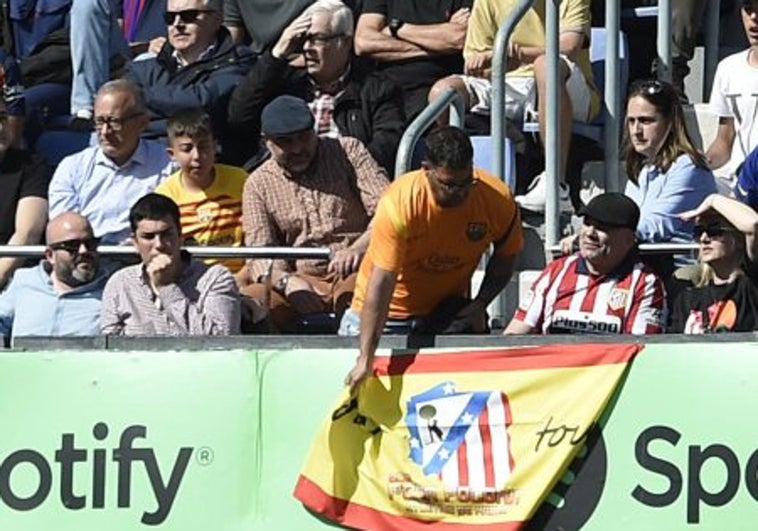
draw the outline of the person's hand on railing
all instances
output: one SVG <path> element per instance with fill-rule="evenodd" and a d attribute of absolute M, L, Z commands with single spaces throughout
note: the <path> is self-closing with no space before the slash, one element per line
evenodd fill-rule
<path fill-rule="evenodd" d="M 351 248 L 346 248 L 335 251 L 333 256 L 328 265 L 327 272 L 334 272 L 341 278 L 345 278 L 358 270 L 363 254 Z"/>

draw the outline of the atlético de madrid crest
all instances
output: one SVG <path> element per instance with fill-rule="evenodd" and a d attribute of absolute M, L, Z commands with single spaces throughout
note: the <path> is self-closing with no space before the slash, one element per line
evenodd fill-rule
<path fill-rule="evenodd" d="M 463 487 L 480 491 L 502 488 L 510 477 L 513 467 L 507 430 L 511 420 L 507 398 L 501 391 L 473 391 L 457 392 L 453 383 L 448 381 L 411 397 L 407 404 L 406 424 L 409 431 L 410 458 L 423 470 L 425 475 L 437 475 L 448 490 Z"/>

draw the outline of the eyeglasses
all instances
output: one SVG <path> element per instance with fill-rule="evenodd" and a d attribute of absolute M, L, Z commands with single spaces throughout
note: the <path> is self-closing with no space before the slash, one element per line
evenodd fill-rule
<path fill-rule="evenodd" d="M 451 181 L 444 181 L 439 178 L 435 170 L 430 169 L 429 172 L 436 183 L 450 193 L 462 193 L 467 191 L 478 182 L 478 179 L 474 178 L 459 182 Z"/>
<path fill-rule="evenodd" d="M 718 238 L 723 236 L 727 232 L 734 232 L 735 229 L 721 225 L 719 222 L 714 222 L 707 224 L 696 224 L 693 229 L 693 240 L 700 240 L 704 232 L 710 238 Z"/>
<path fill-rule="evenodd" d="M 210 13 L 214 12 L 213 10 L 193 9 L 186 9 L 188 10 L 176 11 L 168 11 L 164 12 L 163 17 L 166 25 L 171 26 L 175 25 L 177 15 L 182 23 L 187 24 L 196 23 L 199 19 L 201 14 Z"/>
<path fill-rule="evenodd" d="M 72 255 L 80 254 L 81 247 L 84 246 L 87 252 L 92 252 L 97 251 L 100 242 L 100 238 L 91 238 L 87 239 L 74 239 L 66 240 L 49 244 L 48 247 L 54 251 L 63 250 Z"/>
<path fill-rule="evenodd" d="M 113 131 L 116 132 L 121 131 L 124 125 L 129 121 L 143 114 L 142 112 L 135 112 L 119 118 L 110 116 L 106 117 L 95 117 L 94 122 L 95 129 L 99 129 L 106 125 Z"/>
<path fill-rule="evenodd" d="M 304 37 L 304 41 L 312 45 L 319 46 L 323 46 L 332 41 L 344 37 L 344 34 L 327 35 L 329 34 L 309 34 Z"/>

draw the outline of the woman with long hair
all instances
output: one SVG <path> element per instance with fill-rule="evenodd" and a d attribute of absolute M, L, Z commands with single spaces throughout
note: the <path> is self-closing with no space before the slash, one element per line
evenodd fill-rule
<path fill-rule="evenodd" d="M 692 222 L 676 216 L 680 212 L 696 208 L 708 195 L 717 191 L 714 177 L 708 168 L 704 157 L 694 146 L 687 132 L 683 110 L 678 96 L 671 84 L 655 80 L 640 80 L 631 85 L 627 101 L 625 151 L 626 171 L 628 179 L 625 193 L 639 205 L 641 214 L 637 232 L 638 240 L 646 242 L 691 242 Z"/>
<path fill-rule="evenodd" d="M 730 331 L 750 331 L 758 329 L 758 213 L 748 206 L 736 200 L 717 194 L 712 194 L 694 209 L 680 214 L 682 221 L 695 222 L 693 236 L 699 246 L 700 273 L 696 285 L 679 293 L 674 303 L 670 331 L 677 333 L 700 333 Z"/>
<path fill-rule="evenodd" d="M 692 223 L 677 217 L 680 212 L 693 209 L 703 201 L 709 194 L 717 192 L 715 180 L 703 156 L 694 146 L 686 130 L 684 113 L 675 90 L 670 84 L 655 80 L 639 80 L 631 85 L 627 99 L 626 128 L 623 151 L 628 179 L 624 193 L 637 203 L 641 213 L 636 235 L 638 241 L 652 243 L 665 242 L 692 243 Z M 659 259 L 652 264 L 664 277 L 673 271 L 673 260 Z M 576 235 L 562 239 L 561 246 L 565 254 L 572 253 Z M 687 262 L 679 259 L 680 266 Z"/>

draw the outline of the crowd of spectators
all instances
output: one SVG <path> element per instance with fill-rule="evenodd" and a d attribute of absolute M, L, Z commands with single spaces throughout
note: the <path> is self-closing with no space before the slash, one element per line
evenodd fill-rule
<path fill-rule="evenodd" d="M 404 175 L 393 175 L 398 144 L 409 123 L 448 86 L 458 91 L 470 116 L 490 116 L 494 36 L 517 2 L 484 0 L 292 0 L 58 0 L 51 12 L 29 14 L 10 1 L 0 59 L 3 94 L 0 110 L 0 245 L 46 244 L 45 257 L 35 265 L 25 258 L 0 257 L 0 332 L 7 338 L 25 335 L 297 333 L 315 331 L 361 336 L 361 357 L 346 381 L 353 386 L 363 379 L 381 333 L 489 333 L 486 307 L 510 280 L 523 243 L 520 210 L 543 213 L 547 188 L 545 173 L 520 178 L 521 196 L 473 164 L 473 149 L 465 130 L 444 125 L 444 116 L 424 134 L 420 167 Z M 709 100 L 719 122 L 715 140 L 700 152 L 685 128 L 683 86 L 705 2 L 674 2 L 674 83 L 650 79 L 632 80 L 625 109 L 625 194 L 601 194 L 575 210 L 583 220 L 577 235 L 562 242 L 567 256 L 548 264 L 505 329 L 505 334 L 706 332 L 756 329 L 752 308 L 758 301 L 754 251 L 758 203 L 758 102 L 758 0 L 739 0 L 739 11 L 749 47 L 720 61 Z M 600 1 L 564 0 L 559 8 L 559 210 L 573 213 L 567 176 L 572 150 L 572 121 L 588 122 L 600 113 L 600 99 L 589 62 L 590 30 Z M 546 133 L 545 1 L 537 0 L 514 29 L 507 48 L 506 113 L 513 123 L 537 119 L 540 141 Z M 195 259 L 181 245 L 328 247 L 330 260 Z M 700 257 L 675 256 L 672 262 L 650 261 L 636 251 L 640 242 L 697 242 Z M 91 145 L 51 164 L 44 133 L 54 129 L 70 135 L 89 135 Z M 98 257 L 98 244 L 134 245 L 139 259 Z M 493 248 L 477 295 L 469 294 L 472 276 L 485 250 Z M 732 198 L 717 194 L 716 171 L 730 180 Z M 672 281 L 679 265 L 690 269 Z"/>

